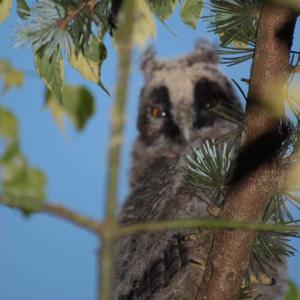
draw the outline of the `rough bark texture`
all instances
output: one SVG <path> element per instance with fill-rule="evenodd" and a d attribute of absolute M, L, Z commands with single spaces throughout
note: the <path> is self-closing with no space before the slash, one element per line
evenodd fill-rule
<path fill-rule="evenodd" d="M 230 188 L 222 215 L 223 219 L 253 222 L 260 221 L 265 208 L 270 198 L 270 191 L 275 184 L 276 164 L 274 158 L 278 144 L 278 133 L 279 117 L 283 110 L 283 85 L 287 78 L 290 71 L 289 60 L 289 55 L 295 23 L 297 16 L 292 10 L 265 1 L 263 5 L 257 34 L 256 47 L 251 73 L 251 79 L 246 113 L 245 126 L 246 139 L 239 159 L 238 170 Z M 248 263 L 250 251 L 256 236 L 255 232 L 248 232 L 223 230 L 216 233 L 214 243 L 201 286 L 199 299 L 212 300 L 222 299 L 227 300 L 237 299 L 242 279 Z"/>

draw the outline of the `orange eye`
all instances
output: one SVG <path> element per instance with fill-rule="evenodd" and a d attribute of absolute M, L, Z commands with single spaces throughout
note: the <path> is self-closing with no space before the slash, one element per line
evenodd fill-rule
<path fill-rule="evenodd" d="M 161 107 L 157 106 L 153 106 L 152 108 L 151 106 L 149 110 L 151 117 L 156 118 L 162 118 L 166 116 L 166 113 Z"/>

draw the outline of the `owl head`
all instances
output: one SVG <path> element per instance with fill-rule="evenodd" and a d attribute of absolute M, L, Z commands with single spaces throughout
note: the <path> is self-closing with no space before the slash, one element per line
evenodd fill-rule
<path fill-rule="evenodd" d="M 148 49 L 145 53 L 140 67 L 144 73 L 145 83 L 140 96 L 140 103 L 137 126 L 139 133 L 134 151 L 133 167 L 134 173 L 145 172 L 145 168 L 161 159 L 178 159 L 192 148 L 200 144 L 206 139 L 218 139 L 236 129 L 237 125 L 233 118 L 242 116 L 241 106 L 230 81 L 220 70 L 218 64 L 218 58 L 215 47 L 205 41 L 199 41 L 193 52 L 185 56 L 170 60 L 162 60 L 157 58 L 153 49 Z"/>

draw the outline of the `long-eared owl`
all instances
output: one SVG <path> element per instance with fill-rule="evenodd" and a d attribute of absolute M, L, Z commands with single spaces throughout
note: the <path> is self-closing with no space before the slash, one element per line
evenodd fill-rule
<path fill-rule="evenodd" d="M 194 148 L 211 139 L 217 140 L 237 130 L 237 123 L 227 118 L 221 113 L 229 109 L 242 118 L 243 112 L 230 80 L 220 71 L 216 52 L 213 46 L 204 41 L 199 41 L 193 52 L 185 56 L 167 61 L 158 59 L 152 49 L 146 51 L 141 64 L 145 79 L 145 83 L 141 93 L 137 126 L 139 132 L 133 151 L 131 178 L 131 192 L 119 217 L 119 222 L 126 225 L 135 223 L 186 218 L 213 218 L 210 212 L 210 203 L 202 189 L 196 185 L 188 182 L 183 171 L 187 155 L 192 155 Z M 114 290 L 114 299 L 142 300 L 151 299 L 161 300 L 170 299 L 192 300 L 197 299 L 203 274 L 207 264 L 207 258 L 212 246 L 212 232 L 204 229 L 180 229 L 176 230 L 164 230 L 157 232 L 137 233 L 121 239 L 117 244 Z M 262 295 L 262 299 L 283 299 L 283 289 L 281 285 L 258 284 L 258 289 Z M 231 160 L 236 157 L 239 147 L 239 141 L 231 149 Z M 259 292 L 252 292 L 251 298 L 255 300 Z M 285 277 L 277 269 L 275 277 Z"/>

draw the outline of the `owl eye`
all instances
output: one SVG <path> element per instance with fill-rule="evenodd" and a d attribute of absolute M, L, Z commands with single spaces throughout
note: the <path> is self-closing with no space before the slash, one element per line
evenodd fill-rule
<path fill-rule="evenodd" d="M 207 109 L 211 108 L 215 106 L 219 103 L 219 99 L 217 98 L 211 98 L 208 103 L 207 101 L 204 105 L 205 108 Z"/>
<path fill-rule="evenodd" d="M 162 107 L 158 106 L 153 106 L 149 108 L 149 112 L 151 116 L 152 117 L 157 119 L 166 117 L 166 113 Z"/>

